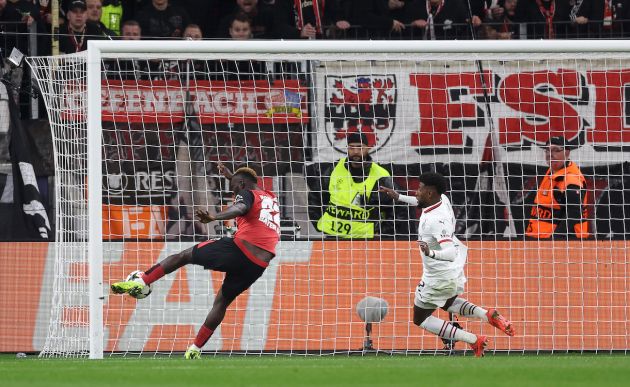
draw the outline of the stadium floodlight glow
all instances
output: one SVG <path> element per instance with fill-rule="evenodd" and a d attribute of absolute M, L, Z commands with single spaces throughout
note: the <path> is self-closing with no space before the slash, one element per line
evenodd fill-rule
<path fill-rule="evenodd" d="M 482 302 L 498 308 L 516 324 L 521 337 L 492 340 L 495 349 L 507 353 L 629 350 L 630 334 L 627 314 L 630 258 L 623 228 L 627 221 L 612 214 L 594 221 L 607 240 L 531 241 L 522 239 L 532 193 L 547 168 L 541 147 L 552 133 L 565 135 L 576 146 L 570 157 L 583 169 L 590 186 L 603 187 L 622 196 L 626 177 L 615 168 L 630 158 L 630 117 L 624 101 L 630 78 L 630 41 L 180 41 L 89 41 L 87 52 L 63 56 L 27 58 L 41 89 L 50 119 L 55 157 L 56 236 L 52 306 L 43 356 L 87 356 L 98 359 L 107 354 L 178 354 L 186 349 L 208 311 L 222 279 L 193 266 L 153 284 L 150 297 L 131 301 L 108 293 L 108 285 L 198 242 L 230 232 L 234 225 L 214 222 L 207 226 L 196 223 L 190 215 L 198 208 L 220 209 L 230 202 L 225 180 L 216 174 L 216 161 L 250 166 L 260 172 L 261 182 L 280 194 L 282 219 L 301 228 L 301 235 L 284 233 L 277 256 L 262 277 L 228 309 L 229 316 L 205 347 L 206 353 L 305 354 L 345 353 L 364 344 L 363 322 L 354 314 L 354 306 L 367 295 L 388 301 L 387 318 L 378 324 L 375 348 L 399 353 L 440 353 L 441 344 L 410 323 L 411 295 L 422 274 L 416 242 L 417 214 L 394 206 L 385 211 L 373 240 L 324 237 L 309 218 L 313 200 L 335 184 L 322 184 L 322 171 L 347 155 L 346 135 L 356 130 L 369 134 L 372 160 L 390 169 L 394 181 L 409 194 L 417 187 L 419 173 L 434 169 L 448 176 L 458 234 L 469 247 L 467 292 Z M 412 228 L 404 235 L 387 230 L 387 222 Z M 614 198 L 597 188 L 593 206 Z M 466 328 L 487 333 L 485 326 L 470 322 Z M 602 261 L 622 269 L 601 269 Z"/>

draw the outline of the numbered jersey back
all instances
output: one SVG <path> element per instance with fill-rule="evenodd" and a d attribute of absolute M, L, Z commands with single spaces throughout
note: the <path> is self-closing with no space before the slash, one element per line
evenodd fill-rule
<path fill-rule="evenodd" d="M 258 247 L 275 254 L 275 249 L 280 237 L 280 214 L 278 201 L 276 196 L 273 192 L 262 190 L 250 190 L 254 197 L 254 201 L 250 209 L 245 215 L 236 218 L 238 229 L 234 238 L 245 240 Z"/>

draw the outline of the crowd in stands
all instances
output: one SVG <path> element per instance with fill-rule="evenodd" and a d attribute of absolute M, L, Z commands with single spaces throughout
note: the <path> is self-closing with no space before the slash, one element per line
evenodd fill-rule
<path fill-rule="evenodd" d="M 60 0 L 60 52 L 71 53 L 84 50 L 89 39 L 182 39 L 320 39 L 324 38 L 349 39 L 471 39 L 474 30 L 475 38 L 504 39 L 526 38 L 530 39 L 589 38 L 623 38 L 630 34 L 627 22 L 630 17 L 630 0 Z M 42 38 L 37 54 L 45 55 L 50 53 L 50 38 L 52 18 L 50 0 L 0 0 L 0 23 L 5 51 L 14 41 L 11 23 L 35 24 Z"/>

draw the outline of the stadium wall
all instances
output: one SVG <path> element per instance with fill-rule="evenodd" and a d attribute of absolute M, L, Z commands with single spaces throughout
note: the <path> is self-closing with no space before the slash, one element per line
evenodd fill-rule
<path fill-rule="evenodd" d="M 278 256 L 258 282 L 231 307 L 224 322 L 207 345 L 205 349 L 229 351 L 337 350 L 360 349 L 363 343 L 364 326 L 355 313 L 355 304 L 367 295 L 384 298 L 389 304 L 389 313 L 383 322 L 376 325 L 373 335 L 375 348 L 384 349 L 441 349 L 441 342 L 410 323 L 413 291 L 421 275 L 422 267 L 415 242 L 397 241 L 365 242 L 308 241 L 281 242 Z M 478 304 L 498 308 L 516 324 L 518 336 L 508 339 L 490 326 L 471 321 L 463 322 L 468 329 L 490 335 L 492 348 L 509 350 L 624 350 L 630 348 L 627 330 L 630 314 L 630 266 L 626 250 L 630 247 L 628 241 L 546 242 L 527 241 L 509 242 L 471 242 L 469 246 L 467 297 Z M 209 273 L 189 266 L 155 284 L 152 296 L 142 301 L 105 294 L 106 350 L 146 350 L 183 351 L 190 342 L 210 306 L 223 277 L 221 273 Z M 39 351 L 43 345 L 48 326 L 52 296 L 54 243 L 0 243 L 0 352 Z M 191 243 L 135 242 L 108 242 L 106 260 L 106 285 L 138 267 L 144 267 Z M 70 283 L 87 279 L 87 267 L 76 263 L 60 280 Z M 63 315 L 83 312 L 68 308 Z M 88 328 L 85 320 L 76 330 Z"/>

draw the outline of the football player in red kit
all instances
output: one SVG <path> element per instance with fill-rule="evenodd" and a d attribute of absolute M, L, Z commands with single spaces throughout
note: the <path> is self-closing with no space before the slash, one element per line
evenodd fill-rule
<path fill-rule="evenodd" d="M 196 210 L 196 215 L 202 223 L 206 223 L 216 220 L 236 219 L 237 231 L 233 238 L 228 237 L 202 242 L 186 250 L 170 256 L 158 263 L 142 274 L 140 278 L 128 281 L 118 282 L 111 285 L 112 292 L 116 294 L 126 293 L 133 296 L 138 294 L 147 286 L 166 275 L 188 264 L 200 265 L 209 270 L 221 271 L 226 273 L 223 283 L 214 300 L 213 306 L 194 341 L 185 354 L 185 359 L 195 359 L 200 357 L 202 348 L 222 321 L 228 307 L 237 296 L 246 290 L 262 275 L 275 253 L 280 234 L 280 221 L 278 201 L 274 193 L 262 189 L 257 186 L 257 173 L 249 168 L 240 168 L 233 174 L 219 162 L 219 170 L 230 182 L 230 189 L 235 195 L 234 203 L 226 209 L 214 215 L 205 210 Z"/>

